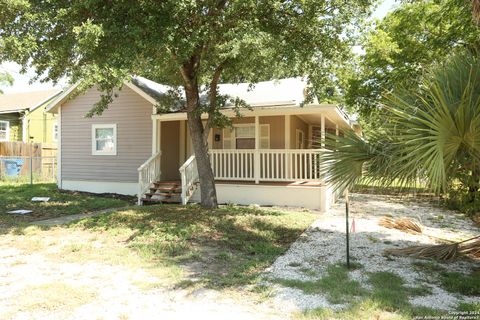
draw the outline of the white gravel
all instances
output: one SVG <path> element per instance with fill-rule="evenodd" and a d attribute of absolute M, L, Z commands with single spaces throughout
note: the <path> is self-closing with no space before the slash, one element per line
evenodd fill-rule
<path fill-rule="evenodd" d="M 417 271 L 411 263 L 417 260 L 403 257 L 386 257 L 382 254 L 385 249 L 435 243 L 435 239 L 427 235 L 444 239 L 455 240 L 465 239 L 479 234 L 479 229 L 469 220 L 454 212 L 434 207 L 426 202 L 411 202 L 406 199 L 389 196 L 354 194 L 351 198 L 351 216 L 355 221 L 355 232 L 351 236 L 351 255 L 356 263 L 362 264 L 363 268 L 349 272 L 351 279 L 359 281 L 366 289 L 371 289 L 367 281 L 369 272 L 388 271 L 400 276 L 405 281 L 405 286 L 418 287 L 430 287 L 432 291 L 430 295 L 412 297 L 410 304 L 438 309 L 453 310 L 459 303 L 478 301 L 478 297 L 469 297 L 448 292 L 440 287 L 436 276 L 427 274 L 423 271 Z M 345 207 L 343 203 L 338 203 L 328 212 L 321 215 L 311 226 L 291 247 L 286 254 L 277 259 L 273 265 L 266 272 L 266 279 L 291 279 L 310 281 L 318 279 L 325 275 L 327 266 L 345 261 Z M 277 293 L 275 299 L 279 308 L 290 311 L 298 311 L 320 307 L 338 309 L 344 306 L 329 304 L 325 296 L 320 294 L 314 295 L 305 294 L 301 290 L 289 288 L 274 284 Z M 378 225 L 379 219 L 387 215 L 394 217 L 405 217 L 416 218 L 426 227 L 422 235 L 409 234 L 398 230 L 384 228 Z M 466 261 L 459 261 L 452 263 L 441 264 L 447 271 L 469 273 L 475 267 L 475 263 Z"/>

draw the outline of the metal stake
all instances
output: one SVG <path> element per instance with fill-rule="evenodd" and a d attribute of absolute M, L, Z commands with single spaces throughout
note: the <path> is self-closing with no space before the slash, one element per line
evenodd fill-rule
<path fill-rule="evenodd" d="M 34 156 L 30 155 L 30 184 L 33 185 L 33 157 Z"/>
<path fill-rule="evenodd" d="M 348 188 L 345 192 L 345 198 L 346 218 L 346 260 L 347 268 L 350 268 L 350 255 L 349 236 L 349 195 Z"/>

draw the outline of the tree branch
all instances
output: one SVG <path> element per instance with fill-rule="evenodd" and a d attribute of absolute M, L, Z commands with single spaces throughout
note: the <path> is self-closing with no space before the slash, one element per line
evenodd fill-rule
<path fill-rule="evenodd" d="M 227 60 L 225 60 L 217 66 L 213 74 L 212 79 L 210 83 L 209 102 L 208 118 L 204 128 L 204 141 L 206 142 L 208 139 L 209 132 L 213 122 L 214 118 L 214 113 L 216 108 L 218 89 L 218 83 Z"/>

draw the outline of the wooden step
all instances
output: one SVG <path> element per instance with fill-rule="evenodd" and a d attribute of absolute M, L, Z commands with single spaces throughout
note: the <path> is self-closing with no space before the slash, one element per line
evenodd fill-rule
<path fill-rule="evenodd" d="M 175 188 L 157 187 L 150 187 L 150 192 L 153 193 L 156 191 L 161 191 L 159 192 L 166 193 L 181 194 L 182 190 L 182 188 L 174 187 Z"/>
<path fill-rule="evenodd" d="M 181 202 L 177 200 L 167 199 L 163 199 L 147 198 L 143 198 L 142 201 L 144 203 L 160 203 L 158 204 L 165 203 L 179 203 Z"/>
<path fill-rule="evenodd" d="M 152 183 L 156 186 L 164 186 L 162 187 L 169 186 L 181 186 L 181 182 L 179 181 L 159 181 Z"/>
<path fill-rule="evenodd" d="M 180 193 L 145 193 L 145 196 L 151 196 L 149 197 L 156 196 L 160 196 L 167 197 L 178 196 L 182 194 Z"/>

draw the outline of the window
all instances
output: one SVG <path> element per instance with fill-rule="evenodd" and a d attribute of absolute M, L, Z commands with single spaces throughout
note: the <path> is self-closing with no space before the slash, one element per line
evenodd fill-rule
<path fill-rule="evenodd" d="M 223 149 L 255 149 L 255 125 L 247 124 L 234 125 L 233 131 L 226 127 L 223 131 Z M 259 149 L 270 149 L 270 128 L 269 124 L 260 124 L 260 140 Z"/>
<path fill-rule="evenodd" d="M 10 130 L 8 121 L 0 121 L 0 141 L 9 141 Z"/>
<path fill-rule="evenodd" d="M 53 125 L 52 140 L 55 142 L 59 141 L 58 140 L 58 132 L 59 126 L 57 122 L 56 121 Z"/>
<path fill-rule="evenodd" d="M 116 137 L 118 137 L 116 133 L 117 129 L 116 124 L 103 124 L 99 125 L 92 125 L 92 155 L 116 155 L 117 153 L 116 147 L 117 141 Z"/>

